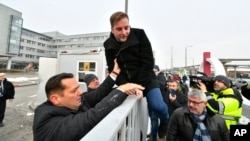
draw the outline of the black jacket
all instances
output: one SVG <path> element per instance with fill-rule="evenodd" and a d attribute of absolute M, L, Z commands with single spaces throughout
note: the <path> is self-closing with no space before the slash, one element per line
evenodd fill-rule
<path fill-rule="evenodd" d="M 114 59 L 117 58 L 118 63 L 121 70 L 120 74 L 117 79 L 116 82 L 117 85 L 123 84 L 127 82 L 131 82 L 139 84 L 147 88 L 144 90 L 147 91 L 152 88 L 157 87 L 159 87 L 155 77 L 156 77 L 153 71 L 154 64 L 154 60 L 153 53 L 150 42 L 147 37 L 144 31 L 145 30 L 139 29 L 131 28 L 131 30 L 128 38 L 126 42 L 122 43 L 118 42 L 115 38 L 113 34 L 111 33 L 109 38 L 104 42 L 105 52 L 108 67 L 108 71 L 111 72 L 114 66 Z"/>
<path fill-rule="evenodd" d="M 101 84 L 97 90 L 84 94 L 82 98 L 82 104 L 78 110 L 79 111 L 73 111 L 70 109 L 63 107 L 54 106 L 51 102 L 47 101 L 42 104 L 35 109 L 35 113 L 34 117 L 33 128 L 34 141 L 78 141 L 92 129 L 96 125 L 108 114 L 115 108 L 119 105 L 126 99 L 127 95 L 119 90 L 115 89 L 111 92 L 110 92 L 115 82 L 111 77 L 107 77 L 103 83 Z"/>
<path fill-rule="evenodd" d="M 159 82 L 161 87 L 166 88 L 167 84 L 167 81 L 165 76 L 163 72 L 159 72 L 156 76 L 157 81 Z"/>
<path fill-rule="evenodd" d="M 167 100 L 166 100 L 167 102 L 169 114 L 170 117 L 171 115 L 175 109 L 179 108 L 180 107 L 186 106 L 187 104 L 187 96 L 179 91 L 177 89 L 176 94 L 176 100 L 172 101 L 170 101 L 169 97 L 170 91 L 171 90 L 167 89 L 166 96 Z"/>
<path fill-rule="evenodd" d="M 186 105 L 185 107 L 181 107 L 175 110 L 172 114 L 170 118 L 169 125 L 168 123 L 167 141 L 193 141 L 193 138 L 197 125 L 193 119 L 191 114 L 188 109 Z M 204 123 L 207 129 L 212 141 L 230 141 L 230 135 L 226 125 L 224 119 L 218 115 L 213 115 L 207 114 L 206 118 L 204 119 Z"/>
<path fill-rule="evenodd" d="M 6 99 L 14 99 L 15 92 L 14 85 L 13 86 L 12 82 L 9 81 L 5 78 L 3 81 L 3 98 Z M 0 83 L 2 83 L 1 81 Z"/>

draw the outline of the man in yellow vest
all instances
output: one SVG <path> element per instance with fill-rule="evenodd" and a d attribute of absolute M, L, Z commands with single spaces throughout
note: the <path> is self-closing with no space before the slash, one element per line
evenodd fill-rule
<path fill-rule="evenodd" d="M 208 92 L 206 86 L 200 81 L 198 81 L 200 89 L 206 94 L 208 101 L 207 108 L 209 113 L 210 112 L 220 115 L 224 118 L 228 129 L 230 129 L 230 125 L 235 125 L 239 122 L 238 121 L 242 114 L 242 108 L 241 103 L 242 105 L 242 99 L 241 95 L 238 90 L 231 88 L 231 83 L 229 79 L 225 76 L 221 75 L 217 75 L 214 79 L 214 92 Z"/>

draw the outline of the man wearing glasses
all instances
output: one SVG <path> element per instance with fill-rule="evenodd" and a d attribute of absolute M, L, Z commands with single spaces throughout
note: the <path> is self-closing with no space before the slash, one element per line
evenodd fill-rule
<path fill-rule="evenodd" d="M 227 125 L 228 129 L 230 129 L 230 125 L 235 125 L 237 124 L 239 119 L 242 115 L 242 108 L 241 103 L 242 105 L 242 99 L 241 95 L 238 90 L 231 88 L 231 83 L 229 79 L 225 76 L 221 75 L 217 75 L 214 79 L 214 92 L 208 92 L 206 87 L 200 80 L 199 82 L 199 86 L 202 91 L 206 94 L 208 101 L 208 106 L 207 104 L 208 112 L 210 112 L 222 116 L 225 121 Z"/>
<path fill-rule="evenodd" d="M 230 139 L 230 135 L 226 125 L 223 119 L 219 116 L 215 114 L 212 114 L 208 113 L 206 108 L 207 106 L 207 97 L 201 90 L 195 89 L 188 92 L 188 101 L 187 106 L 181 107 L 175 110 L 172 114 L 169 121 L 167 136 L 167 141 L 191 141 L 195 140 L 212 141 L 229 141 Z"/>

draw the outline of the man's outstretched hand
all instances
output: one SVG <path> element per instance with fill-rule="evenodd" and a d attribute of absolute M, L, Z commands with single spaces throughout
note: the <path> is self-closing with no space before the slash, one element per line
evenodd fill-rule
<path fill-rule="evenodd" d="M 143 90 L 146 89 L 142 86 L 134 83 L 128 83 L 121 85 L 117 88 L 121 90 L 128 95 L 132 95 L 133 94 L 137 95 L 137 98 L 138 100 L 142 98 L 143 96 Z"/>

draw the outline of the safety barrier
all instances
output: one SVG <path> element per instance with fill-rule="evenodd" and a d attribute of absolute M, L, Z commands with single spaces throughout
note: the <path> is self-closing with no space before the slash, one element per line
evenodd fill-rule
<path fill-rule="evenodd" d="M 147 132 L 148 120 L 148 116 L 147 103 L 145 98 L 142 99 L 138 101 L 135 95 L 131 95 L 127 97 L 127 98 L 122 104 L 111 112 L 98 124 L 85 136 L 79 141 L 146 141 Z"/>

